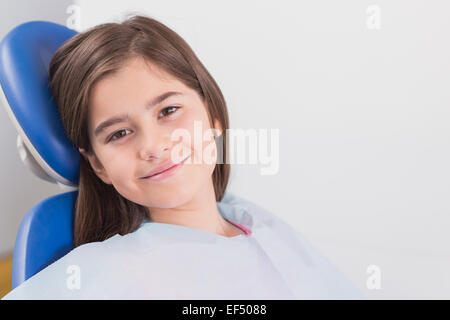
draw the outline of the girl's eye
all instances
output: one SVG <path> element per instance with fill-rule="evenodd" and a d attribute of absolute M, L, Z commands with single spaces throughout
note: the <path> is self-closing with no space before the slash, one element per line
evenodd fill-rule
<path fill-rule="evenodd" d="M 111 141 L 117 140 L 121 138 L 124 135 L 120 135 L 118 136 L 116 135 L 125 131 L 125 130 L 130 131 L 126 129 L 122 129 L 116 132 L 112 135 L 111 136 L 108 140 L 108 142 Z M 114 137 L 117 137 L 115 140 Z"/>
<path fill-rule="evenodd" d="M 121 138 L 126 135 L 119 134 L 125 131 L 130 131 L 126 129 L 120 129 L 122 130 L 117 131 L 113 134 L 112 134 L 108 140 L 108 142 L 111 141 L 113 141 L 121 139 Z M 160 112 L 162 113 L 167 110 L 175 110 L 173 111 L 168 113 L 168 115 L 164 115 L 163 117 L 167 117 L 172 115 L 173 114 L 177 112 L 175 111 L 181 107 L 174 106 L 170 106 L 165 108 Z M 120 135 L 117 135 L 118 134 Z"/>
<path fill-rule="evenodd" d="M 162 113 L 163 111 L 170 110 L 175 110 L 171 112 L 169 112 L 169 116 L 174 113 L 175 113 L 177 109 L 181 108 L 180 107 L 174 106 L 170 106 L 165 108 L 160 112 Z"/>

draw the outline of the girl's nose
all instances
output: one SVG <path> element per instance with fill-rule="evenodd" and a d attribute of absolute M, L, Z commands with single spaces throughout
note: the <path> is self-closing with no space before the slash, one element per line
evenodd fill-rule
<path fill-rule="evenodd" d="M 153 129 L 149 129 L 143 130 L 141 135 L 139 151 L 141 159 L 148 160 L 155 158 L 155 159 L 162 158 L 167 158 L 171 155 L 169 154 L 172 142 L 170 137 L 170 133 L 163 129 L 156 130 L 154 126 Z"/>

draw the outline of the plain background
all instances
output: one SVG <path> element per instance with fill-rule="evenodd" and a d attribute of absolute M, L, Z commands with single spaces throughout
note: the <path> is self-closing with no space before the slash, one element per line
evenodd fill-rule
<path fill-rule="evenodd" d="M 190 45 L 220 86 L 227 102 L 232 128 L 280 129 L 279 173 L 271 176 L 260 175 L 260 170 L 267 165 L 233 165 L 229 190 L 261 205 L 292 225 L 327 256 L 371 299 L 450 299 L 449 200 L 450 190 L 450 89 L 450 45 L 450 2 L 443 0 L 389 0 L 378 1 L 352 0 L 276 1 L 136 1 L 81 0 L 72 2 L 79 6 L 82 31 L 101 22 L 119 22 L 130 13 L 140 13 L 156 18 L 180 34 Z M 15 146 L 16 133 L 5 111 L 0 115 L 2 156 L 1 175 L 0 254 L 12 251 L 20 220 L 31 207 L 44 198 L 61 192 L 57 186 L 38 179 L 20 162 Z M 48 20 L 65 24 L 70 15 L 65 11 L 70 2 L 49 1 L 17 1 L 1 5 L 0 36 L 4 35 L 13 25 L 33 19 Z M 367 267 L 377 265 L 381 271 L 381 288 L 377 290 L 367 288 Z M 375 4 L 380 10 L 380 29 L 369 29 L 366 23 L 370 15 L 366 9 Z"/>

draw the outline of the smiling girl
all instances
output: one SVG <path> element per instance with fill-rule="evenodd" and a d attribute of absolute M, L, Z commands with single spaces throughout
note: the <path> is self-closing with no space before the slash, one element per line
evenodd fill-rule
<path fill-rule="evenodd" d="M 312 298 L 323 299 L 361 298 L 359 291 L 338 269 L 291 226 L 254 203 L 226 192 L 231 168 L 227 160 L 227 130 L 229 126 L 227 107 L 220 88 L 189 46 L 178 34 L 154 19 L 135 15 L 122 23 L 108 23 L 97 26 L 66 41 L 53 56 L 49 71 L 51 89 L 66 133 L 81 154 L 79 189 L 75 210 L 74 235 L 75 249 L 17 287 L 4 298 L 109 299 L 289 299 Z M 205 161 L 204 152 L 213 145 L 212 161 Z M 197 124 L 201 124 L 201 140 L 195 139 Z M 223 164 L 216 161 L 220 152 L 224 156 Z"/>

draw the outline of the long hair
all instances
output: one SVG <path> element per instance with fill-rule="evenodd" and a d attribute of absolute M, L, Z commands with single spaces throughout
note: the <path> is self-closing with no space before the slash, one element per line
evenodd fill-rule
<path fill-rule="evenodd" d="M 227 159 L 227 138 L 226 134 L 229 123 L 226 102 L 218 85 L 187 43 L 175 32 L 153 18 L 138 15 L 131 17 L 120 23 L 106 23 L 98 25 L 76 35 L 65 42 L 56 52 L 52 58 L 49 68 L 50 89 L 57 105 L 64 129 L 68 137 L 76 147 L 85 149 L 88 154 L 92 155 L 93 151 L 88 133 L 88 125 L 89 93 L 94 84 L 102 78 L 118 71 L 130 58 L 141 57 L 156 65 L 198 93 L 205 103 L 211 124 L 214 119 L 218 119 L 222 127 L 223 146 L 221 150 L 223 159 Z M 74 243 L 76 247 L 88 242 L 103 241 L 118 233 L 122 235 L 135 231 L 148 215 L 148 208 L 124 198 L 113 186 L 105 183 L 95 174 L 89 162 L 84 157 L 80 157 L 80 175 L 74 221 Z M 216 164 L 212 176 L 216 201 L 221 201 L 228 183 L 230 172 L 230 166 L 226 160 Z"/>

